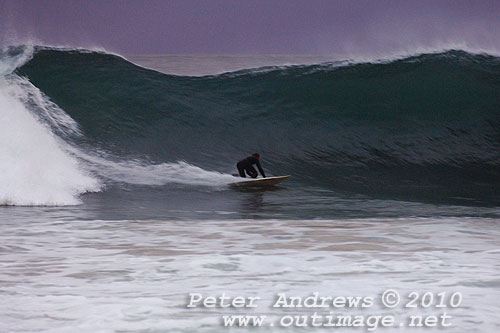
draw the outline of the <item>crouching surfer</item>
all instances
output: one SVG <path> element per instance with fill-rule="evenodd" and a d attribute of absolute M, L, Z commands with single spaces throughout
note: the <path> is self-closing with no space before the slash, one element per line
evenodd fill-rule
<path fill-rule="evenodd" d="M 259 171 L 264 178 L 266 177 L 260 163 L 260 157 L 259 153 L 253 153 L 252 155 L 241 160 L 236 165 L 240 176 L 244 178 L 246 177 L 245 172 L 252 178 L 255 178 L 259 175 L 253 166 L 255 164 L 257 167 Z"/>

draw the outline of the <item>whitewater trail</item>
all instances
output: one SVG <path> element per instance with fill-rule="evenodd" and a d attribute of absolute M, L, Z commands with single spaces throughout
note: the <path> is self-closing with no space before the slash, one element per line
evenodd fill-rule
<path fill-rule="evenodd" d="M 181 184 L 205 186 L 223 186 L 236 181 L 239 179 L 231 175 L 215 171 L 209 171 L 183 161 L 154 164 L 138 159 L 128 160 L 118 160 L 114 157 L 101 151 L 96 151 L 91 153 L 82 151 L 74 147 L 67 147 L 69 151 L 85 163 L 89 169 L 103 178 L 116 183 L 123 183 L 136 185 L 159 186 L 165 185 L 173 183 Z"/>

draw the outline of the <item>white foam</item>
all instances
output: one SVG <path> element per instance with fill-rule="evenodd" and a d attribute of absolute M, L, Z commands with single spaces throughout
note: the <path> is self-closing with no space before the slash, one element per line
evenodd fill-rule
<path fill-rule="evenodd" d="M 207 332 L 234 331 L 221 326 L 221 315 L 242 314 L 268 315 L 274 320 L 288 313 L 305 315 L 313 312 L 360 315 L 393 315 L 402 323 L 411 315 L 439 315 L 445 311 L 452 316 L 453 327 L 443 332 L 497 332 L 500 290 L 498 286 L 498 241 L 500 234 L 497 220 L 466 218 L 323 220 L 231 220 L 223 221 L 109 220 L 105 221 L 73 219 L 62 223 L 51 215 L 48 219 L 19 217 L 3 225 L 0 241 L 4 250 L 0 279 L 4 281 L 0 315 L 0 331 L 11 331 L 12 327 L 23 332 L 101 332 L 124 331 Z M 291 308 L 292 313 L 272 306 L 278 293 L 305 298 L 315 292 L 322 296 L 366 296 L 375 298 L 374 306 L 367 308 Z M 254 309 L 221 308 L 187 308 L 189 293 L 200 293 L 206 296 L 257 296 L 261 298 Z M 457 308 L 419 307 L 415 309 L 407 308 L 410 292 L 426 293 L 451 295 L 459 291 L 463 296 L 463 304 Z M 382 291 L 395 288 L 401 295 L 401 304 L 395 308 L 384 308 L 380 300 Z M 425 327 L 401 328 L 397 325 L 372 332 L 438 332 Z M 340 330 L 316 327 L 311 332 L 336 332 Z M 341 332 L 367 332 L 361 328 L 351 327 Z M 233 332 L 252 332 L 241 327 Z M 275 332 L 262 328 L 253 332 Z M 283 331 L 306 332 L 290 329 Z"/>
<path fill-rule="evenodd" d="M 90 168 L 104 178 L 112 181 L 130 184 L 141 185 L 154 185 L 159 186 L 172 183 L 192 185 L 213 186 L 221 186 L 226 185 L 237 180 L 234 176 L 215 171 L 208 171 L 183 161 L 169 163 L 151 164 L 141 160 L 113 161 L 111 157 L 103 154 L 104 158 L 93 154 L 86 153 L 78 149 L 74 148 L 72 150 L 73 154 L 86 162 Z"/>
<path fill-rule="evenodd" d="M 79 195 L 86 192 L 99 190 L 99 184 L 98 180 L 85 171 L 75 158 L 63 149 L 64 143 L 53 134 L 48 126 L 43 125 L 24 103 L 28 99 L 38 101 L 39 108 L 50 114 L 49 101 L 41 102 L 44 96 L 39 92 L 32 95 L 26 90 L 28 86 L 26 81 L 19 80 L 14 76 L 0 77 L 0 140 L 2 144 L 0 148 L 0 204 L 7 205 L 72 205 L 80 203 Z M 70 121 L 60 113 L 54 113 L 50 119 L 56 124 L 64 125 L 68 128 L 74 128 Z"/>
<path fill-rule="evenodd" d="M 149 165 L 144 165 L 137 161 L 129 161 L 121 163 L 113 163 L 112 167 L 102 170 L 101 174 L 116 181 L 121 181 L 132 184 L 151 185 L 164 185 L 170 183 L 175 183 L 193 185 L 216 186 L 221 186 L 235 181 L 235 177 L 230 175 L 214 171 L 208 171 L 196 166 L 190 164 L 184 161 L 180 161 L 175 163 L 165 163 Z"/>

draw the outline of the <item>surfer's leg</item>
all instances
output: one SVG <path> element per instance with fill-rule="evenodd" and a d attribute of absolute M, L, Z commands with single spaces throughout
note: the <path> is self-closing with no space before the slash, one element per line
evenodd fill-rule
<path fill-rule="evenodd" d="M 238 162 L 237 167 L 240 177 L 246 178 L 245 171 L 243 167 L 242 167 Z"/>
<path fill-rule="evenodd" d="M 246 168 L 246 171 L 248 175 L 252 178 L 256 178 L 258 175 L 257 171 L 251 166 L 250 166 Z"/>

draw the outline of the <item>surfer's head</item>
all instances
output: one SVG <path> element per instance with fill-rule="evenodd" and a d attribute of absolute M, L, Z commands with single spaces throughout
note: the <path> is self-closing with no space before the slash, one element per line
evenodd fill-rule
<path fill-rule="evenodd" d="M 252 156 L 260 160 L 260 154 L 258 153 L 253 153 Z"/>

